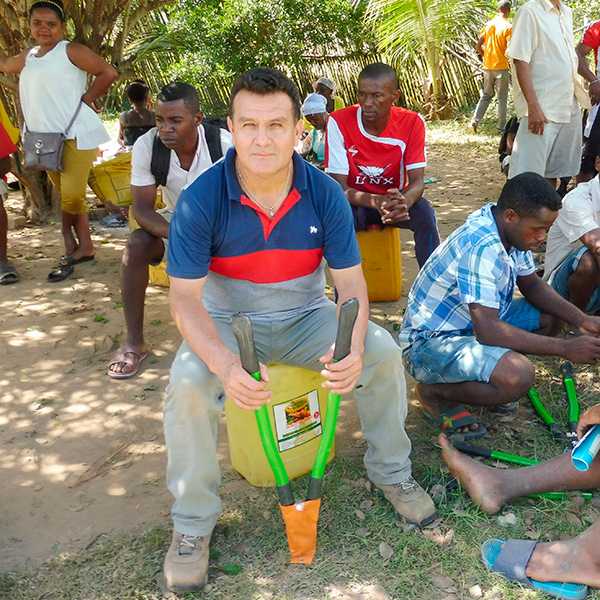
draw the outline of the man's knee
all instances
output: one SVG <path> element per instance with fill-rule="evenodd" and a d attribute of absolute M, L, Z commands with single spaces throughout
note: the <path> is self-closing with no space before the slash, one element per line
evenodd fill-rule
<path fill-rule="evenodd" d="M 372 365 L 384 362 L 397 363 L 402 367 L 402 359 L 401 350 L 389 332 L 373 323 L 369 322 L 367 333 L 365 340 L 365 350 L 363 354 L 363 363 L 365 366 Z"/>
<path fill-rule="evenodd" d="M 593 281 L 597 282 L 600 278 L 600 268 L 599 259 L 595 254 L 588 250 L 581 257 L 573 274 L 570 279 L 576 274 L 576 279 L 581 278 L 585 281 Z"/>
<path fill-rule="evenodd" d="M 189 348 L 181 348 L 172 364 L 169 382 L 166 391 L 166 400 L 165 413 L 176 408 L 180 418 L 184 413 L 190 418 L 197 414 L 214 413 L 217 417 L 222 409 L 222 403 L 218 406 L 214 406 L 214 402 L 209 402 L 209 398 L 222 396 L 223 392 L 219 378 L 212 373 L 201 359 Z"/>
<path fill-rule="evenodd" d="M 421 197 L 409 210 L 410 219 L 408 223 L 414 227 L 428 227 L 437 228 L 435 211 L 426 199 L 425 197 Z"/>
<path fill-rule="evenodd" d="M 539 329 L 535 333 L 539 335 L 544 335 L 549 337 L 553 337 L 557 335 L 562 331 L 564 324 L 562 320 L 552 315 L 545 313 L 540 314 Z"/>
<path fill-rule="evenodd" d="M 529 391 L 534 384 L 535 378 L 535 369 L 530 360 L 523 355 L 517 352 L 509 351 L 502 356 L 494 369 L 490 378 L 490 382 L 494 387 L 503 391 L 507 397 L 507 401 L 511 401 L 520 397 Z"/>
<path fill-rule="evenodd" d="M 131 263 L 138 265 L 143 264 L 147 265 L 154 260 L 160 259 L 164 253 L 164 244 L 161 239 L 140 228 L 132 231 L 129 236 L 123 258 L 123 264 L 127 265 Z"/>

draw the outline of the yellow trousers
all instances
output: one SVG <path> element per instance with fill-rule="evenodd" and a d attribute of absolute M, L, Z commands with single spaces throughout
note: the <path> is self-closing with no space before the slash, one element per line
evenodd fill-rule
<path fill-rule="evenodd" d="M 64 145 L 63 156 L 63 172 L 48 172 L 48 176 L 56 189 L 61 199 L 61 209 L 67 213 L 76 215 L 88 213 L 88 208 L 86 200 L 87 181 L 92 164 L 97 155 L 97 149 L 87 150 L 79 150 L 76 146 L 76 140 L 67 140 Z"/>

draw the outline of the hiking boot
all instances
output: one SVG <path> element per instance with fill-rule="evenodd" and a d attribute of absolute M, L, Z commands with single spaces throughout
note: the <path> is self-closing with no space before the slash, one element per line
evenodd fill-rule
<path fill-rule="evenodd" d="M 477 133 L 477 122 L 473 121 L 471 121 L 468 126 L 468 130 L 472 133 L 474 134 Z"/>
<path fill-rule="evenodd" d="M 399 483 L 390 485 L 376 484 L 370 480 L 371 491 L 376 491 L 390 502 L 394 508 L 398 517 L 403 519 L 412 524 L 422 527 L 433 521 L 436 517 L 436 510 L 432 499 L 418 483 L 411 476 L 409 478 Z"/>
<path fill-rule="evenodd" d="M 207 582 L 208 576 L 209 546 L 211 535 L 199 537 L 184 535 L 173 531 L 172 541 L 165 558 L 164 565 L 164 576 L 166 585 L 169 591 L 178 594 L 201 590 Z"/>

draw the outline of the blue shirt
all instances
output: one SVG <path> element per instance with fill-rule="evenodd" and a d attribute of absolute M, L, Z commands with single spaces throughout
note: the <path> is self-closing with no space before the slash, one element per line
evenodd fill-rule
<path fill-rule="evenodd" d="M 169 228 L 168 262 L 167 273 L 172 276 L 187 279 L 207 278 L 203 291 L 203 303 L 211 315 L 228 315 L 241 310 L 256 319 L 270 320 L 275 313 L 288 316 L 327 302 L 325 294 L 324 259 L 332 269 L 348 268 L 361 263 L 350 206 L 340 185 L 294 153 L 293 158 L 294 175 L 292 189 L 272 220 L 254 202 L 245 196 L 238 181 L 235 166 L 235 149 L 231 148 L 223 159 L 202 174 L 181 193 Z"/>
<path fill-rule="evenodd" d="M 418 339 L 430 337 L 443 333 L 473 331 L 473 326 L 468 304 L 474 303 L 498 310 L 500 319 L 505 315 L 513 298 L 517 277 L 529 275 L 535 271 L 531 251 L 520 251 L 512 248 L 507 252 L 501 240 L 492 211 L 493 204 L 489 204 L 469 215 L 465 223 L 451 234 L 434 252 L 427 261 L 418 275 L 409 293 L 408 304 L 399 338 L 401 344 L 408 346 Z"/>

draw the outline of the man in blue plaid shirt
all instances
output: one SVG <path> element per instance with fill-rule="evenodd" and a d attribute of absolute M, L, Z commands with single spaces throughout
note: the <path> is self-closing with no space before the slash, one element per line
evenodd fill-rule
<path fill-rule="evenodd" d="M 427 414 L 446 431 L 463 433 L 467 439 L 484 436 L 486 428 L 459 403 L 495 407 L 501 412 L 514 410 L 517 400 L 533 386 L 535 374 L 534 366 L 523 354 L 533 354 L 561 356 L 575 363 L 595 363 L 600 357 L 600 318 L 590 317 L 562 298 L 536 274 L 531 251 L 537 249 L 544 240 L 561 207 L 560 197 L 545 178 L 533 173 L 522 173 L 507 182 L 496 205 L 489 204 L 470 215 L 465 224 L 452 233 L 423 266 L 412 287 L 399 338 L 406 368 L 418 382 L 416 393 Z M 562 329 L 563 321 L 575 326 L 583 336 L 570 339 L 552 338 Z M 524 298 L 512 300 L 516 284 Z"/>

